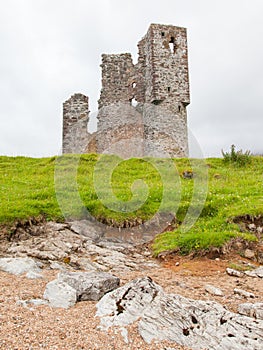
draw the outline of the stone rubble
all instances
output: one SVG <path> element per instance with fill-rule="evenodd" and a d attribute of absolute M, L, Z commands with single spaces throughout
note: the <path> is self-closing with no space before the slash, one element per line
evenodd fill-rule
<path fill-rule="evenodd" d="M 43 234 L 32 234 L 30 230 L 25 239 L 17 241 L 15 240 L 10 242 L 7 247 L 7 255 L 22 258 L 27 258 L 29 257 L 37 259 L 48 265 L 51 269 L 70 270 L 80 269 L 90 271 L 100 271 L 116 273 L 122 271 L 142 270 L 148 267 L 158 267 L 159 263 L 152 259 L 149 251 L 139 252 L 135 245 L 125 241 L 121 241 L 119 237 L 106 240 L 100 230 L 96 236 L 93 231 L 97 229 L 97 225 L 86 220 L 81 221 L 71 222 L 66 224 L 46 223 L 42 228 Z"/>

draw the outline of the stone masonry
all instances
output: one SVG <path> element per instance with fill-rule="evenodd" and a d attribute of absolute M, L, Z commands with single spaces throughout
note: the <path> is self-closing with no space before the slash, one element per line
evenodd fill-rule
<path fill-rule="evenodd" d="M 190 102 L 188 70 L 187 36 L 185 28 L 178 27 L 171 25 L 151 24 L 146 35 L 138 42 L 138 63 L 134 64 L 130 53 L 116 54 L 102 54 L 102 87 L 99 101 L 98 122 L 97 131 L 91 135 L 87 131 L 87 124 L 89 120 L 89 114 L 88 97 L 81 94 L 75 94 L 63 104 L 63 153 L 86 153 L 91 152 L 116 154 L 125 158 L 146 156 L 167 157 L 188 157 L 187 113 L 186 108 Z"/>
<path fill-rule="evenodd" d="M 88 97 L 82 94 L 75 94 L 63 104 L 63 153 L 83 153 L 83 146 L 89 142 L 89 135 L 87 131 L 87 124 L 89 120 L 89 102 Z"/>

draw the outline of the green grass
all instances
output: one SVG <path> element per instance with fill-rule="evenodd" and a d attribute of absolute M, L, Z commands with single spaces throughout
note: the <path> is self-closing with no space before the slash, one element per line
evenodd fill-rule
<path fill-rule="evenodd" d="M 174 231 L 162 233 L 156 237 L 153 246 L 156 255 L 161 251 L 178 249 L 182 254 L 186 254 L 193 250 L 206 249 L 212 246 L 219 247 L 230 239 L 242 235 L 244 239 L 253 240 L 257 239 L 252 235 L 240 233 L 238 226 L 230 221 L 237 215 L 249 214 L 254 215 L 263 214 L 263 157 L 252 157 L 252 162 L 244 167 L 237 167 L 231 164 L 225 164 L 222 159 L 207 159 L 199 166 L 200 161 L 184 159 L 168 160 L 147 158 L 122 161 L 117 156 L 106 156 L 101 158 L 97 155 L 92 154 L 80 156 L 74 155 L 58 158 L 47 158 L 37 159 L 22 157 L 0 157 L 0 224 L 10 224 L 17 220 L 43 215 L 49 220 L 63 220 L 65 214 L 67 218 L 84 218 L 87 211 L 100 220 L 113 220 L 116 225 L 120 225 L 126 220 L 135 221 L 146 220 L 152 217 L 156 211 L 163 212 L 170 212 L 177 211 L 176 215 L 179 222 L 183 222 L 191 202 L 191 209 L 193 213 L 202 208 L 199 219 L 187 232 L 180 226 Z M 201 180 L 208 170 L 208 190 L 206 199 L 203 204 L 199 197 L 205 196 L 205 184 Z M 195 175 L 194 179 L 184 179 L 181 175 L 183 171 L 192 169 Z M 199 183 L 197 191 L 201 190 L 198 197 L 193 203 L 192 198 L 195 183 Z M 110 180 L 112 187 L 109 192 L 109 186 Z"/>

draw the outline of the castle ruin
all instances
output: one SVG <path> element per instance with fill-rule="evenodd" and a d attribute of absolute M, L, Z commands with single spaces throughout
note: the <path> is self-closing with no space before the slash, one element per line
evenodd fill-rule
<path fill-rule="evenodd" d="M 89 101 L 87 96 L 80 94 L 75 94 L 63 104 L 63 153 L 105 153 L 116 154 L 124 158 L 149 156 L 162 157 L 188 157 L 187 116 L 186 106 L 190 103 L 188 68 L 187 37 L 185 28 L 169 25 L 151 24 L 146 35 L 138 42 L 138 63 L 134 64 L 130 53 L 118 54 L 102 54 L 102 87 L 98 104 L 98 120 L 97 131 L 93 133 L 86 131 L 89 120 Z"/>

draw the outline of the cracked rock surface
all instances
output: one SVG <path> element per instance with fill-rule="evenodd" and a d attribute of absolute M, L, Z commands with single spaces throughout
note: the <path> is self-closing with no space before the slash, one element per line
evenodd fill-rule
<path fill-rule="evenodd" d="M 214 302 L 192 300 L 178 295 L 166 294 L 159 285 L 153 282 L 151 278 L 147 277 L 134 280 L 122 287 L 112 292 L 105 295 L 97 304 L 97 314 L 101 319 L 101 326 L 107 329 L 112 326 L 125 326 L 138 321 L 138 330 L 143 339 L 149 344 L 153 339 L 172 341 L 184 346 L 190 347 L 193 349 L 204 349 L 245 350 L 249 349 L 260 350 L 263 342 L 263 321 L 244 316 L 227 311 L 222 305 Z"/>

